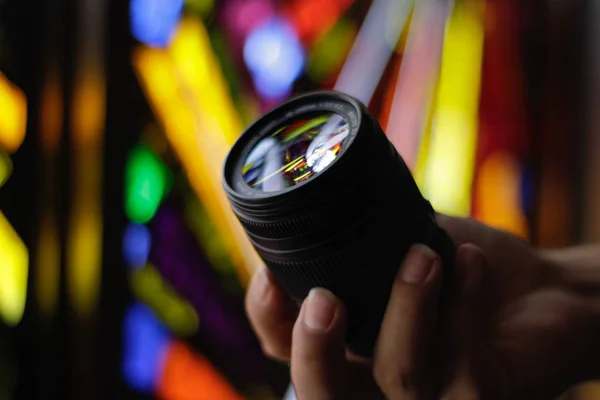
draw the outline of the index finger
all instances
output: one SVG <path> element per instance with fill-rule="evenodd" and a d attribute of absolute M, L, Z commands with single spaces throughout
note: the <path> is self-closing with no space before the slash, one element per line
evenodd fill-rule
<path fill-rule="evenodd" d="M 245 304 L 247 314 L 262 347 L 264 353 L 271 358 L 283 361 L 290 361 L 292 331 L 297 313 L 294 306 L 273 280 L 267 268 L 263 266 L 252 278 L 246 294 Z"/>

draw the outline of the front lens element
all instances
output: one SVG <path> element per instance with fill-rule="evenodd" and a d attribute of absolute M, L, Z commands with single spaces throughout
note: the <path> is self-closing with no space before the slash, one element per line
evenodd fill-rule
<path fill-rule="evenodd" d="M 279 126 L 273 133 L 260 140 L 249 153 L 244 162 L 242 172 L 245 182 L 254 189 L 265 192 L 273 192 L 280 191 L 305 181 L 318 174 L 334 161 L 346 144 L 349 133 L 349 125 L 340 115 L 331 113 L 326 114 L 299 116 L 286 122 L 283 126 Z"/>

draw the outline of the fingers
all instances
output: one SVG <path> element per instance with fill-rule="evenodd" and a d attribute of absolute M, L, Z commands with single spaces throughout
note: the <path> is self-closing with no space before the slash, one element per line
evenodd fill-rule
<path fill-rule="evenodd" d="M 461 285 L 456 287 L 456 299 L 459 299 L 458 303 L 468 303 L 472 300 L 477 298 L 481 293 L 484 268 L 487 262 L 486 257 L 482 250 L 476 246 L 471 244 L 465 244 L 457 248 L 456 257 L 456 272 L 455 276 L 460 280 Z"/>
<path fill-rule="evenodd" d="M 442 400 L 470 400 L 479 398 L 480 385 L 477 374 L 479 367 L 480 356 L 479 341 L 481 324 L 480 317 L 477 307 L 481 302 L 482 275 L 486 259 L 481 250 L 474 246 L 468 244 L 461 246 L 457 249 L 454 279 L 449 298 L 450 302 L 446 315 L 442 323 L 445 327 L 447 341 L 441 346 L 444 351 L 443 375 L 446 379 L 442 383 Z"/>
<path fill-rule="evenodd" d="M 254 275 L 249 286 L 246 297 L 246 310 L 252 325 L 259 339 L 263 350 L 266 355 L 277 360 L 286 361 L 290 360 L 292 330 L 296 315 L 288 300 L 272 279 L 267 269 L 263 268 Z"/>
<path fill-rule="evenodd" d="M 347 366 L 345 354 L 345 342 L 346 312 L 341 302 L 330 292 L 324 289 L 313 289 L 303 304 L 297 321 L 293 329 L 291 373 L 298 400 L 324 400 L 345 398 L 343 393 L 348 384 L 346 380 Z"/>
<path fill-rule="evenodd" d="M 389 399 L 421 399 L 431 396 L 432 387 L 430 366 L 437 315 L 438 301 L 442 279 L 442 267 L 439 257 L 430 249 L 421 245 L 416 245 L 409 251 L 394 283 L 391 295 L 381 328 L 374 356 L 374 376 L 381 389 Z"/>

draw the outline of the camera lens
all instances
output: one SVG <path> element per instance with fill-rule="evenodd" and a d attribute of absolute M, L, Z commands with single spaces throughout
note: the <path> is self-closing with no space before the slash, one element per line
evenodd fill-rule
<path fill-rule="evenodd" d="M 308 180 L 315 176 L 333 162 L 345 144 L 350 128 L 348 123 L 339 115 L 331 113 L 324 113 L 312 116 L 304 115 L 284 122 L 283 126 L 277 127 L 274 132 L 261 139 L 247 155 L 242 170 L 243 177 L 250 187 L 266 192 L 275 192 Z"/>
<path fill-rule="evenodd" d="M 326 287 L 343 301 L 348 310 L 349 320 L 346 345 L 356 354 L 367 357 L 371 356 L 396 273 L 410 246 L 415 243 L 425 243 L 439 254 L 446 268 L 451 265 L 454 255 L 454 245 L 446 233 L 436 224 L 434 211 L 419 191 L 407 167 L 375 119 L 359 101 L 345 94 L 327 91 L 307 94 L 286 102 L 263 116 L 250 126 L 235 143 L 225 161 L 223 184 L 233 210 L 245 229 L 249 239 L 282 289 L 299 305 L 314 287 Z"/>

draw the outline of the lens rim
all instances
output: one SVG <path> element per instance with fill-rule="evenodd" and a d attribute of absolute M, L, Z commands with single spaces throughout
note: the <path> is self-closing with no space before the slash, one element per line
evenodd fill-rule
<path fill-rule="evenodd" d="M 335 169 L 346 152 L 350 151 L 360 130 L 363 118 L 362 106 L 357 100 L 340 92 L 324 91 L 316 91 L 299 96 L 275 108 L 253 123 L 243 132 L 227 154 L 223 169 L 223 186 L 229 197 L 245 203 L 260 202 L 264 204 L 265 199 L 276 201 L 285 199 L 290 196 L 294 196 L 295 192 L 302 189 L 307 183 L 314 182 L 319 178 L 323 179 L 336 173 Z M 241 171 L 246 157 L 256 144 L 275 129 L 291 119 L 310 114 L 323 112 L 336 113 L 346 120 L 349 126 L 349 133 L 345 144 L 334 161 L 316 175 L 305 181 L 276 192 L 264 192 L 251 187 L 246 182 Z"/>

